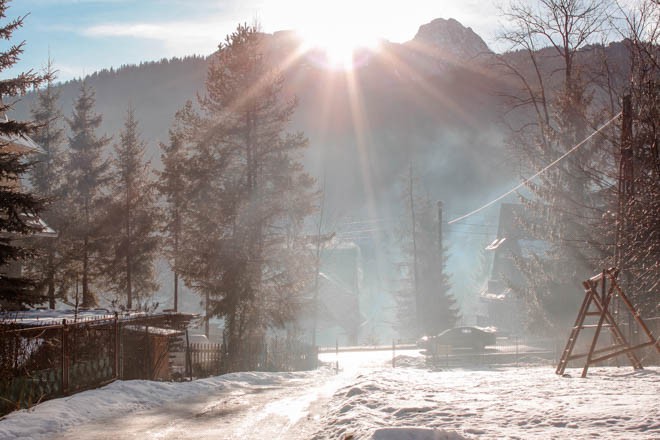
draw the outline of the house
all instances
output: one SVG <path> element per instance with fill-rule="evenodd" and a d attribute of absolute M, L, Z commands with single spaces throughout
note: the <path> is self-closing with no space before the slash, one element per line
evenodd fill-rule
<path fill-rule="evenodd" d="M 534 239 L 524 225 L 531 222 L 530 213 L 520 204 L 503 203 L 500 208 L 497 237 L 492 243 L 487 246 L 486 250 L 493 252 L 493 260 L 491 273 L 486 287 L 480 294 L 481 312 L 477 319 L 478 326 L 494 326 L 501 331 L 519 333 L 523 328 L 523 305 L 521 299 L 517 298 L 509 287 L 512 284 L 521 284 L 525 281 L 514 260 L 530 258 L 532 254 L 543 257 L 550 250 L 548 242 Z"/>
<path fill-rule="evenodd" d="M 360 247 L 351 242 L 332 240 L 321 253 L 318 287 L 318 298 L 316 330 L 316 344 L 322 346 L 333 346 L 337 343 L 344 345 L 357 345 L 360 330 L 366 319 L 360 310 L 360 292 L 361 260 Z M 312 319 L 304 318 L 301 327 L 312 329 L 314 325 Z M 308 299 L 310 311 L 314 309 L 313 300 L 314 292 L 311 292 Z"/>
<path fill-rule="evenodd" d="M 25 135 L 11 135 L 5 134 L 0 129 L 0 151 L 5 152 L 14 153 L 27 156 L 35 154 L 45 154 L 42 148 L 37 145 L 32 139 Z M 34 236 L 56 237 L 57 233 L 44 222 L 41 218 L 34 216 L 25 216 L 24 221 L 33 228 Z M 19 262 L 13 262 L 8 265 L 0 269 L 5 275 L 12 277 L 21 277 L 22 267 Z M 0 182 L 1 185 L 21 188 L 22 184 L 21 178 L 15 181 L 6 181 Z M 13 240 L 18 239 L 22 239 L 25 237 L 14 237 L 13 234 L 9 237 Z M 4 121 L 0 120 L 0 124 L 9 123 L 5 115 Z M 0 231 L 5 237 L 10 233 Z"/>

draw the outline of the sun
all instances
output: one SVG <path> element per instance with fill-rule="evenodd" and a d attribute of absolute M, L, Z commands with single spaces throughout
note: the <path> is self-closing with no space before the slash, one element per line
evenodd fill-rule
<path fill-rule="evenodd" d="M 317 26 L 298 29 L 298 33 L 301 38 L 304 51 L 317 50 L 322 52 L 326 66 L 333 69 L 342 70 L 352 70 L 355 66 L 355 56 L 357 52 L 366 49 L 373 51 L 377 50 L 378 46 L 378 39 L 369 33 L 359 29 L 330 29 L 323 26 Z"/>

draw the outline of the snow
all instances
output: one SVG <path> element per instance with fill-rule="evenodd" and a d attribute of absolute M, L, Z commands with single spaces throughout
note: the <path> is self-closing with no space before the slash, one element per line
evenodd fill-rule
<path fill-rule="evenodd" d="M 34 325 L 44 325 L 61 324 L 64 318 L 68 322 L 87 321 L 92 320 L 111 319 L 115 317 L 114 313 L 106 309 L 81 309 L 77 311 L 74 309 L 63 309 L 59 310 L 43 309 L 36 309 L 32 310 L 11 312 L 0 312 L 0 322 L 14 324 L 19 324 L 27 326 Z M 146 316 L 148 315 L 144 312 L 130 311 L 118 313 L 119 319 Z"/>
<path fill-rule="evenodd" d="M 636 372 L 630 367 L 593 367 L 587 379 L 580 378 L 580 370 L 569 369 L 564 377 L 555 376 L 553 366 L 498 367 L 480 366 L 469 369 L 440 369 L 428 365 L 417 350 L 397 351 L 396 368 L 392 368 L 391 351 L 325 353 L 320 356 L 330 365 L 315 371 L 291 373 L 238 373 L 181 383 L 138 381 L 118 381 L 102 388 L 42 403 L 31 409 L 10 414 L 0 421 L 0 438 L 49 439 L 69 438 L 104 439 L 154 438 L 171 439 L 223 438 L 228 439 L 346 440 L 531 439 L 569 438 L 574 439 L 660 439 L 660 368 L 652 367 Z"/>
<path fill-rule="evenodd" d="M 658 401 L 660 378 L 655 369 L 631 373 L 631 369 L 601 368 L 591 370 L 589 379 L 580 379 L 578 371 L 571 374 L 576 377 L 557 377 L 549 366 L 539 367 L 472 370 L 430 371 L 415 370 L 408 368 L 383 369 L 374 374 L 361 374 L 349 385 L 337 391 L 327 413 L 327 429 L 319 439 L 337 439 L 348 433 L 357 433 L 355 438 L 362 438 L 376 427 L 393 426 L 421 427 L 453 432 L 468 438 L 490 439 L 507 438 L 590 438 L 594 432 L 601 438 L 660 438 L 660 405 Z"/>
<path fill-rule="evenodd" d="M 175 335 L 181 335 L 185 333 L 180 330 L 162 328 L 150 326 L 140 325 L 130 325 L 124 327 L 124 329 L 142 333 L 147 332 L 152 335 L 168 336 Z"/>

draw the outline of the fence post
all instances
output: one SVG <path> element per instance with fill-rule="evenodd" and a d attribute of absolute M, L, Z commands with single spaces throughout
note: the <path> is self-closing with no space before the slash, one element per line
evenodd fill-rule
<path fill-rule="evenodd" d="M 336 374 L 338 374 L 339 366 L 339 356 L 338 341 L 338 337 L 336 340 Z"/>
<path fill-rule="evenodd" d="M 114 322 L 114 352 L 113 375 L 113 379 L 118 379 L 119 371 L 119 351 L 120 347 L 119 334 L 119 330 L 118 315 L 115 311 Z"/>
<path fill-rule="evenodd" d="M 215 357 L 214 375 L 218 375 L 221 374 L 222 364 L 222 344 L 218 343 L 215 344 L 216 351 L 214 355 Z"/>
<path fill-rule="evenodd" d="M 61 391 L 64 396 L 68 393 L 69 371 L 69 360 L 68 337 L 68 330 L 67 326 L 66 319 L 62 319 L 62 327 L 61 336 L 62 340 L 61 347 L 62 352 L 61 361 L 62 362 L 61 367 L 62 371 L 61 382 Z"/>
<path fill-rule="evenodd" d="M 144 376 L 149 380 L 153 379 L 151 372 L 152 368 L 152 364 L 149 343 L 149 328 L 148 324 L 145 324 L 145 333 L 144 346 L 146 357 Z"/>
<path fill-rule="evenodd" d="M 187 328 L 185 332 L 186 340 L 185 361 L 185 368 L 191 382 L 193 380 L 192 375 L 192 367 L 191 356 L 189 338 L 189 333 Z"/>
<path fill-rule="evenodd" d="M 224 373 L 226 369 L 227 349 L 226 339 L 226 335 L 224 331 L 223 332 L 222 339 L 222 343 L 220 347 L 220 373 Z"/>
<path fill-rule="evenodd" d="M 268 371 L 268 343 L 264 341 L 263 356 L 262 354 L 261 370 L 264 371 Z"/>
<path fill-rule="evenodd" d="M 518 337 L 516 334 L 515 339 L 515 351 L 516 367 L 518 366 L 519 358 L 519 346 Z"/>

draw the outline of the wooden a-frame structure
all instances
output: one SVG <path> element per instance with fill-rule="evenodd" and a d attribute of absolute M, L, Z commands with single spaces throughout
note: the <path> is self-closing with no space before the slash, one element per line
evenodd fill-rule
<path fill-rule="evenodd" d="M 641 363 L 634 351 L 645 347 L 653 346 L 660 352 L 660 340 L 655 338 L 623 291 L 617 283 L 618 269 L 608 269 L 582 283 L 585 289 L 585 297 L 556 370 L 556 374 L 563 375 L 566 367 L 571 360 L 586 358 L 581 377 L 586 377 L 589 366 L 625 354 L 628 358 L 634 369 L 643 369 Z M 648 341 L 632 346 L 627 341 L 610 309 L 616 297 L 627 309 L 643 333 L 648 337 Z M 572 354 L 581 330 L 594 327 L 595 331 L 588 353 Z M 596 349 L 601 331 L 605 327 L 609 329 L 613 338 L 613 345 L 604 348 Z M 598 317 L 597 324 L 585 324 L 585 319 L 590 316 Z"/>

